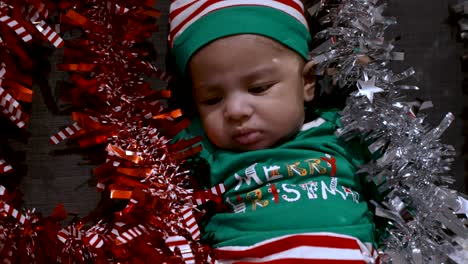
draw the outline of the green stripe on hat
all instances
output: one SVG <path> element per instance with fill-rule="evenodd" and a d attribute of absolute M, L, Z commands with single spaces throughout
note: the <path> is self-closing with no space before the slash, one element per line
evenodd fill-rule
<path fill-rule="evenodd" d="M 309 46 L 311 42 L 311 36 L 307 28 L 293 17 L 279 10 L 270 7 L 260 6 L 234 6 L 215 11 L 204 16 L 196 21 L 191 25 L 179 36 L 175 40 L 172 50 L 172 54 L 175 60 L 178 73 L 185 77 L 189 60 L 200 48 L 217 39 L 233 35 L 244 34 L 256 34 L 268 37 L 275 40 L 299 54 L 306 60 L 308 59 Z"/>

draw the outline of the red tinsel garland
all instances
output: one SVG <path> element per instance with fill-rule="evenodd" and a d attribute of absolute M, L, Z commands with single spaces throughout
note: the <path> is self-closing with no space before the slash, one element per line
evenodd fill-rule
<path fill-rule="evenodd" d="M 187 122 L 181 119 L 179 110 L 166 109 L 161 101 L 170 97 L 170 92 L 165 90 L 153 90 L 149 83 L 145 82 L 140 73 L 166 80 L 167 76 L 150 62 L 149 51 L 137 48 L 157 30 L 155 23 L 160 11 L 153 9 L 154 2 L 146 0 L 79 1 L 63 1 L 13 0 L 0 2 L 0 81 L 1 113 L 22 130 L 29 119 L 18 101 L 31 102 L 31 79 L 15 67 L 14 58 L 18 58 L 25 66 L 34 64 L 22 47 L 29 42 L 40 39 L 58 48 L 65 46 L 63 63 L 56 68 L 70 73 L 70 83 L 63 99 L 71 102 L 74 111 L 72 116 L 75 123 L 51 136 L 50 144 L 58 144 L 67 139 L 76 142 L 83 148 L 98 145 L 106 146 L 106 161 L 93 171 L 98 181 L 97 189 L 110 198 L 127 201 L 123 210 L 116 211 L 108 210 L 93 213 L 75 221 L 70 225 L 62 227 L 67 214 L 62 206 L 58 206 L 50 217 L 44 217 L 33 210 L 18 210 L 14 208 L 18 203 L 19 196 L 1 186 L 0 193 L 0 261 L 4 263 L 147 263 L 204 263 L 209 261 L 209 249 L 198 242 L 199 232 L 193 209 L 198 205 L 210 199 L 215 199 L 220 190 L 202 191 L 189 189 L 190 175 L 181 166 L 185 158 L 200 151 L 200 147 L 192 147 L 199 139 L 170 144 L 168 139 L 186 126 Z M 61 31 L 78 30 L 82 35 L 77 39 L 64 41 L 48 23 L 50 14 L 60 14 Z M 0 156 L 0 173 L 7 173 L 13 170 Z"/>

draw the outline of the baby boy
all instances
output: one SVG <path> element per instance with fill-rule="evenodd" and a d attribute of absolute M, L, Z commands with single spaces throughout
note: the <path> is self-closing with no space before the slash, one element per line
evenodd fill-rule
<path fill-rule="evenodd" d="M 353 261 L 360 263 L 372 262 L 374 258 L 371 248 L 375 242 L 372 215 L 363 196 L 364 188 L 356 171 L 358 165 L 364 162 L 365 153 L 359 144 L 341 141 L 334 134 L 339 124 L 339 116 L 336 110 L 313 109 L 313 119 L 305 120 L 304 104 L 314 99 L 315 79 L 313 72 L 314 63 L 307 60 L 311 39 L 302 4 L 300 0 L 234 0 L 218 1 L 176 0 L 171 4 L 169 38 L 172 54 L 180 77 L 189 80 L 192 90 L 186 94 L 192 97 L 198 113 L 190 127 L 179 136 L 203 135 L 203 150 L 201 155 L 210 165 L 210 181 L 206 188 L 221 183 L 225 185 L 224 201 L 231 211 L 216 214 L 202 224 L 203 240 L 217 248 L 217 258 L 227 263 L 242 261 L 263 261 L 283 259 L 292 263 L 308 260 Z"/>

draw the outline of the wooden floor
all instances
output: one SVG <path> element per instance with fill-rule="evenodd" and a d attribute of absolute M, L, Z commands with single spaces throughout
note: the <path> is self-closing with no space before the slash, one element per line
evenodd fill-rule
<path fill-rule="evenodd" d="M 395 43 L 396 49 L 406 51 L 406 61 L 397 63 L 395 69 L 403 70 L 411 66 L 417 70 L 416 81 L 422 90 L 417 96 L 426 99 L 432 100 L 435 107 L 430 113 L 430 122 L 434 124 L 438 123 L 448 111 L 459 117 L 463 109 L 463 100 L 468 101 L 462 91 L 462 80 L 463 76 L 460 67 L 460 56 L 463 50 L 461 43 L 457 42 L 455 35 L 456 30 L 445 23 L 448 18 L 448 4 L 456 1 L 439 0 L 435 1 L 416 0 L 390 1 L 387 15 L 398 17 L 399 24 L 393 27 L 389 35 L 393 37 L 399 35 L 402 39 Z M 96 206 L 99 196 L 95 190 L 94 182 L 90 172 L 92 166 L 78 164 L 83 161 L 80 154 L 64 154 L 65 145 L 52 146 L 48 145 L 48 138 L 59 128 L 71 123 L 70 116 L 60 116 L 54 115 L 46 108 L 39 91 L 35 91 L 31 120 L 29 130 L 32 135 L 28 144 L 12 141 L 11 144 L 14 149 L 25 151 L 27 167 L 22 182 L 22 187 L 25 193 L 25 206 L 29 208 L 36 208 L 48 215 L 57 202 L 64 203 L 68 210 L 83 216 Z M 163 13 L 160 26 L 161 32 L 154 36 L 160 55 L 159 65 L 163 67 L 165 42 L 167 31 L 167 13 L 169 0 L 159 0 L 159 8 Z M 464 138 L 462 134 L 463 124 L 462 119 L 457 119 L 444 137 L 445 142 L 454 145 L 460 154 L 463 146 Z M 456 189 L 466 192 L 466 183 L 464 179 L 464 165 L 460 156 L 453 167 L 457 180 Z M 64 74 L 54 71 L 49 81 L 53 85 L 57 79 L 65 78 Z M 61 56 L 58 50 L 53 56 L 53 60 L 60 62 Z"/>

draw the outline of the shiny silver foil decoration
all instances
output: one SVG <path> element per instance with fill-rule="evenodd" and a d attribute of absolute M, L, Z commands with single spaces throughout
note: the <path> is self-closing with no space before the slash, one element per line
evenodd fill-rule
<path fill-rule="evenodd" d="M 384 39 L 384 33 L 388 26 L 395 24 L 396 19 L 382 16 L 385 5 L 382 1 L 372 0 L 321 1 L 308 9 L 310 15 L 316 18 L 324 29 L 316 34 L 314 38 L 322 43 L 310 52 L 310 59 L 317 63 L 317 73 L 324 76 L 325 81 L 320 82 L 323 90 L 338 89 L 350 91 L 346 105 L 342 112 L 342 128 L 337 131 L 337 135 L 347 139 L 360 136 L 375 158 L 358 171 L 367 174 L 367 180 L 375 186 L 379 197 L 372 201 L 377 218 L 383 219 L 385 229 L 380 238 L 381 263 L 468 263 L 468 231 L 467 227 L 468 201 L 460 194 L 448 187 L 454 180 L 449 173 L 455 154 L 454 148 L 439 141 L 441 136 L 454 119 L 454 114 L 448 113 L 438 126 L 431 128 L 424 122 L 425 116 L 420 112 L 431 106 L 430 102 L 409 101 L 405 93 L 409 90 L 418 90 L 416 86 L 404 84 L 404 80 L 416 72 L 411 68 L 399 73 L 392 72 L 388 67 L 390 60 L 404 60 L 404 53 L 393 51 L 393 43 Z"/>

